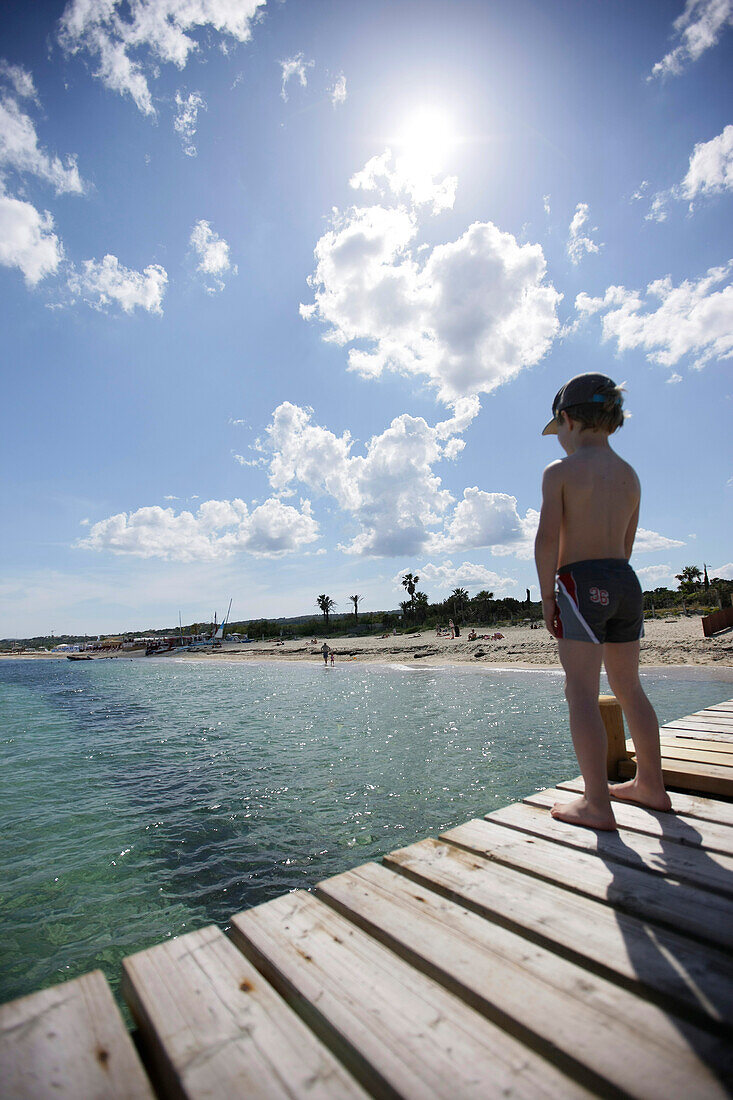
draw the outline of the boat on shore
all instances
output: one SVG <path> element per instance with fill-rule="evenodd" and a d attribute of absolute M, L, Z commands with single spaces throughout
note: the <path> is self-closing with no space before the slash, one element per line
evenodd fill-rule
<path fill-rule="evenodd" d="M 181 634 L 157 638 L 149 642 L 145 651 L 145 657 L 177 655 L 184 653 L 218 649 L 222 647 L 224 636 L 224 631 L 228 623 L 233 600 L 231 598 L 225 619 L 218 625 L 216 611 L 214 614 L 211 634 L 207 636 L 199 635 L 190 636 Z"/>

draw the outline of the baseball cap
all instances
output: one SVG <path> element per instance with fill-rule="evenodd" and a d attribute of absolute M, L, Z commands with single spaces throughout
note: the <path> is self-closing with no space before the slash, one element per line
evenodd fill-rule
<path fill-rule="evenodd" d="M 570 380 L 559 390 L 554 399 L 552 407 L 553 417 L 543 430 L 542 435 L 557 434 L 558 428 L 557 416 L 559 412 L 577 405 L 605 403 L 611 395 L 617 388 L 615 383 L 608 377 L 597 373 L 586 373 L 574 377 Z"/>

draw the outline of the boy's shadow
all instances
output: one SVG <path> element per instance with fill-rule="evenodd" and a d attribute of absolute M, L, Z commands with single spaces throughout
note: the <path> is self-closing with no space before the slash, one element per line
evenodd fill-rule
<path fill-rule="evenodd" d="M 638 979 L 699 1059 L 733 1094 L 733 1019 L 730 990 L 724 995 L 725 983 L 716 969 L 716 960 L 723 959 L 728 966 L 731 955 L 730 945 L 720 945 L 714 936 L 707 942 L 701 929 L 688 930 L 674 919 L 680 912 L 679 894 L 692 888 L 698 892 L 701 915 L 707 905 L 730 910 L 730 926 L 733 922 L 733 875 L 713 860 L 702 845 L 703 837 L 689 820 L 677 814 L 653 814 L 663 827 L 660 842 L 663 859 L 655 861 L 653 877 L 645 860 L 623 841 L 623 832 L 599 835 L 598 856 L 602 859 L 612 877 L 606 899 L 614 908 L 630 961 Z M 640 913 L 629 898 L 629 883 L 624 881 L 623 867 L 636 868 L 653 880 L 658 911 L 669 915 L 663 924 L 657 916 Z M 704 885 L 679 873 L 675 858 L 681 851 L 694 854 L 696 869 L 718 879 L 720 890 Z M 680 957 L 680 936 L 684 937 L 697 965 L 691 968 L 689 957 Z M 674 839 L 664 833 L 665 819 L 674 821 Z"/>

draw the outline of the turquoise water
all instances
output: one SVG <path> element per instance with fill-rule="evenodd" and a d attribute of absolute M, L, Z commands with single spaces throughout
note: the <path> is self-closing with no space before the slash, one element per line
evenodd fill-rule
<path fill-rule="evenodd" d="M 0 662 L 0 1002 L 100 966 L 116 988 L 121 957 L 160 940 L 212 922 L 224 925 L 233 913 L 288 890 L 301 887 L 493 809 L 577 772 L 566 722 L 561 674 L 551 671 L 426 669 L 396 666 L 201 663 L 161 659 L 80 663 L 38 660 Z M 645 674 L 645 683 L 662 722 L 733 696 L 732 684 L 713 680 L 704 680 Z"/>

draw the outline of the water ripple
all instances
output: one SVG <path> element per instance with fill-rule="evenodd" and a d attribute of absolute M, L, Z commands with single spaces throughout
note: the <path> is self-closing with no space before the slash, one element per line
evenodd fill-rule
<path fill-rule="evenodd" d="M 223 926 L 234 912 L 328 876 L 483 813 L 576 772 L 566 720 L 561 678 L 554 673 L 482 670 L 481 674 L 429 668 L 345 666 L 325 671 L 319 666 L 110 661 L 78 664 L 48 660 L 0 664 L 0 704 L 3 718 L 0 742 L 0 1002 L 100 965 L 116 986 L 121 957 L 157 941 L 215 921 Z M 669 676 L 645 679 L 663 721 L 728 697 L 729 684 L 680 682 Z"/>

